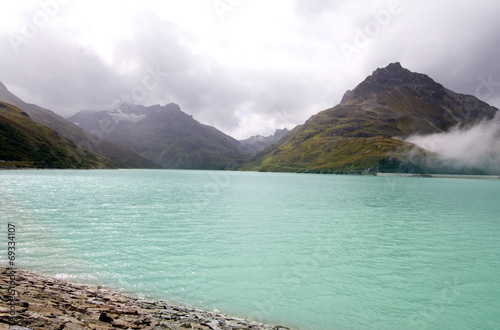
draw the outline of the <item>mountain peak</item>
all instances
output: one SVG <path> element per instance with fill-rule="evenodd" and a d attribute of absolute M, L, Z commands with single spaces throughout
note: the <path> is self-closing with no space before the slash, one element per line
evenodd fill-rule
<path fill-rule="evenodd" d="M 2 89 L 7 90 L 6 86 L 0 81 L 0 89 Z"/>
<path fill-rule="evenodd" d="M 377 68 L 373 73 L 374 75 L 383 73 L 383 72 L 391 74 L 400 74 L 406 70 L 407 71 L 409 71 L 404 68 L 403 68 L 399 62 L 394 62 L 396 63 L 391 63 L 387 66 L 384 68 Z"/>
<path fill-rule="evenodd" d="M 414 82 L 422 80 L 423 77 L 427 78 L 426 83 L 435 82 L 427 76 L 422 74 L 411 72 L 410 70 L 403 68 L 399 62 L 395 62 L 390 64 L 384 68 L 379 68 L 374 71 L 371 76 L 367 77 L 366 81 L 371 81 L 375 82 L 379 84 L 390 85 L 405 83 Z"/>
<path fill-rule="evenodd" d="M 400 62 L 393 62 L 395 63 L 391 63 L 385 68 L 383 69 L 387 70 L 392 71 L 404 69 L 401 65 Z"/>
<path fill-rule="evenodd" d="M 396 78 L 399 79 L 404 78 L 409 79 L 416 74 L 412 72 L 401 66 L 400 62 L 394 62 L 383 68 L 377 68 L 368 78 L 376 79 L 380 82 L 386 81 L 392 78 L 392 79 Z"/>
<path fill-rule="evenodd" d="M 386 172 L 425 172 L 429 170 L 427 160 L 435 156 L 417 149 L 401 139 L 417 134 L 430 134 L 444 132 L 458 125 L 462 127 L 471 126 L 482 121 L 494 118 L 498 110 L 470 95 L 457 94 L 445 88 L 426 75 L 409 71 L 396 62 L 376 70 L 352 91 L 347 91 L 339 105 L 322 111 L 308 119 L 304 124 L 296 127 L 277 143 L 257 154 L 250 163 L 242 168 L 263 171 L 305 172 L 320 173 L 371 173 L 379 171 Z M 433 171 L 449 170 L 438 163 Z M 477 169 L 463 168 L 464 172 Z M 403 150 L 413 150 L 407 154 Z"/>
<path fill-rule="evenodd" d="M 182 111 L 179 105 L 175 103 L 170 103 L 163 106 L 163 109 L 173 112 L 173 111 L 180 112 Z"/>
<path fill-rule="evenodd" d="M 101 133 L 103 140 L 117 145 L 139 154 L 160 166 L 166 168 L 205 169 L 226 169 L 234 167 L 249 156 L 241 150 L 239 142 L 213 127 L 199 123 L 191 116 L 181 110 L 180 106 L 174 103 L 170 103 L 163 106 L 158 104 L 149 106 L 128 104 L 118 109 L 106 110 L 92 113 L 86 112 L 80 112 L 67 119 L 89 132 L 97 131 Z M 109 123 L 103 127 L 103 123 Z"/>
<path fill-rule="evenodd" d="M 403 67 L 399 62 L 394 62 L 383 68 L 378 68 L 352 91 L 347 91 L 343 97 L 341 103 L 345 103 L 352 100 L 356 100 L 361 101 L 371 99 L 377 94 L 383 91 L 396 90 L 402 90 L 423 98 L 427 99 L 431 96 L 438 101 L 446 94 L 445 88 L 440 84 L 436 82 L 427 75 L 413 72 Z"/>

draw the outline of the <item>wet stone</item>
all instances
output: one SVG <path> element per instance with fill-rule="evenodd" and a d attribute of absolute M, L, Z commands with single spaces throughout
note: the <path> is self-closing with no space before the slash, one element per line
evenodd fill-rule
<path fill-rule="evenodd" d="M 74 330 L 89 329 L 103 330 L 116 329 L 165 329 L 176 330 L 188 328 L 193 329 L 283 329 L 288 328 L 266 325 L 239 318 L 230 317 L 201 310 L 173 305 L 163 301 L 157 301 L 126 296 L 101 287 L 74 284 L 23 271 L 19 271 L 17 290 L 19 294 L 15 322 L 10 318 L 8 302 L 9 297 L 4 294 L 0 304 L 0 330 L 9 329 L 9 325 L 21 326 L 31 330 L 46 329 Z M 0 283 L 8 283 L 8 273 L 5 267 L 0 267 Z"/>

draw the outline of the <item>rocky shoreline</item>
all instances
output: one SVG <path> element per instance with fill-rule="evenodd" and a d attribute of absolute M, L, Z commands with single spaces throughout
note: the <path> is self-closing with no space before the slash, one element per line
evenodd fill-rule
<path fill-rule="evenodd" d="M 0 330 L 13 328 L 20 329 L 52 329 L 69 330 L 92 329 L 100 330 L 111 329 L 205 329 L 210 330 L 221 329 L 248 329 L 283 330 L 288 328 L 280 326 L 267 325 L 257 322 L 197 309 L 173 305 L 163 301 L 152 301 L 131 297 L 100 287 L 76 284 L 24 271 L 17 271 L 15 279 L 15 317 L 11 317 L 11 311 L 9 303 L 12 296 L 6 290 L 2 290 L 0 305 Z M 3 288 L 8 288 L 10 281 L 9 277 L 10 273 L 8 268 L 0 266 L 0 282 Z"/>

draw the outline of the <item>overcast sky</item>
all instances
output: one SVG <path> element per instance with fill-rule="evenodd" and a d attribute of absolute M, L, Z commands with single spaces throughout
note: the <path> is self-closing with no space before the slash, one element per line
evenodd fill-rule
<path fill-rule="evenodd" d="M 500 107 L 500 2 L 496 0 L 459 1 L 361 0 L 169 0 L 158 1 L 52 0 L 22 1 L 0 0 L 0 80 L 14 93 L 27 102 L 38 104 L 66 117 L 85 109 L 110 109 L 123 101 L 147 105 L 175 102 L 186 112 L 202 123 L 209 124 L 239 139 L 255 134 L 269 135 L 276 129 L 301 124 L 315 113 L 338 104 L 345 91 L 353 88 L 376 69 L 397 61 L 412 71 L 424 73 L 453 91 L 475 95 L 496 107 Z"/>

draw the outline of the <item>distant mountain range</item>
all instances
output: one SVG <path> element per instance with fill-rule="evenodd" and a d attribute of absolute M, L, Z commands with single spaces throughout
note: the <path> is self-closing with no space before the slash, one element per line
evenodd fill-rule
<path fill-rule="evenodd" d="M 396 62 L 386 67 L 376 70 L 353 90 L 346 92 L 340 104 L 330 109 L 325 110 L 313 116 L 302 125 L 296 127 L 282 140 L 257 155 L 250 163 L 243 166 L 244 170 L 329 173 L 417 172 L 421 173 L 436 171 L 442 172 L 457 171 L 445 168 L 430 168 L 428 160 L 437 156 L 402 140 L 411 135 L 444 132 L 457 125 L 469 126 L 481 121 L 494 118 L 498 110 L 472 96 L 454 93 L 425 75 L 411 72 Z M 482 172 L 474 169 L 460 169 L 464 172 Z"/>
<path fill-rule="evenodd" d="M 18 161 L 18 166 L 55 167 L 95 168 L 102 167 L 135 168 L 222 169 L 319 173 L 351 173 L 400 172 L 404 173 L 453 172 L 483 174 L 476 168 L 448 168 L 440 162 L 433 162 L 437 155 L 404 140 L 411 135 L 446 132 L 455 126 L 466 127 L 494 118 L 498 110 L 472 96 L 452 92 L 425 75 L 409 71 L 396 62 L 375 71 L 354 89 L 346 92 L 340 104 L 317 114 L 290 131 L 283 129 L 268 137 L 254 136 L 246 140 L 238 141 L 213 127 L 201 124 L 174 104 L 146 106 L 123 104 L 118 108 L 101 111 L 81 111 L 67 120 L 46 109 L 24 102 L 11 93 L 0 83 L 0 136 L 0 161 Z M 55 132 L 49 131 L 35 125 L 42 125 Z M 34 131 L 45 132 L 39 137 Z M 48 151 L 41 156 L 41 149 Z"/>
<path fill-rule="evenodd" d="M 119 108 L 105 111 L 81 111 L 67 120 L 49 110 L 25 102 L 10 92 L 4 85 L 0 83 L 0 122 L 4 123 L 0 138 L 0 167 L 87 168 L 167 168 L 190 169 L 235 169 L 258 152 L 276 142 L 288 131 L 279 129 L 275 135 L 268 137 L 259 136 L 240 142 L 210 126 L 202 124 L 180 110 L 177 104 L 159 105 L 147 107 L 123 103 Z M 39 155 L 30 148 L 40 149 L 32 139 L 43 141 L 43 149 L 53 147 L 60 151 L 59 140 L 65 140 L 63 149 L 69 152 L 59 157 L 52 156 L 57 152 L 51 150 L 49 154 Z M 13 125 L 20 131 L 15 135 L 13 129 L 4 125 Z M 48 138 L 50 136 L 58 136 L 58 141 Z M 44 132 L 41 136 L 36 134 Z"/>
<path fill-rule="evenodd" d="M 243 149 L 252 156 L 254 156 L 258 153 L 264 150 L 268 147 L 280 141 L 289 131 L 286 127 L 283 129 L 277 129 L 273 135 L 267 136 L 256 135 L 244 140 L 240 141 Z"/>
<path fill-rule="evenodd" d="M 156 105 L 148 107 L 123 103 L 119 108 L 98 112 L 82 111 L 67 119 L 89 132 L 96 132 L 101 134 L 105 140 L 128 149 L 154 162 L 164 168 L 183 169 L 234 169 L 244 163 L 248 158 L 276 142 L 288 131 L 280 129 L 275 135 L 268 137 L 254 137 L 241 142 L 227 135 L 213 127 L 199 123 L 191 116 L 183 112 L 178 105 L 172 103 L 164 106 Z"/>

